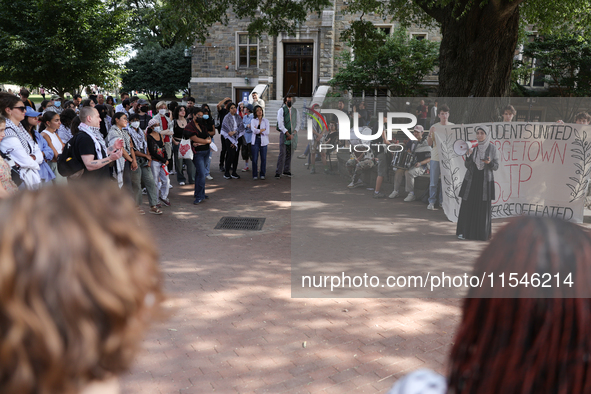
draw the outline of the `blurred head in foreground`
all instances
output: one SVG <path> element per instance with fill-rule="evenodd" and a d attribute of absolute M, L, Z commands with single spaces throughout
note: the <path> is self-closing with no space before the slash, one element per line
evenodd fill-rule
<path fill-rule="evenodd" d="M 148 322 L 158 311 L 162 297 L 160 272 L 157 265 L 158 255 L 154 245 L 139 224 L 132 201 L 110 183 L 98 187 L 81 184 L 66 187 L 54 186 L 18 194 L 0 204 L 0 393 L 7 394 L 83 393 L 90 388 L 105 385 L 99 392 L 108 393 L 116 376 L 129 367 Z"/>
<path fill-rule="evenodd" d="M 509 394 L 542 393 L 591 393 L 591 304 L 588 293 L 591 280 L 591 238 L 587 230 L 577 225 L 557 219 L 520 217 L 513 220 L 498 232 L 477 261 L 473 275 L 481 276 L 486 272 L 485 287 L 490 284 L 489 274 L 494 272 L 495 280 L 493 289 L 471 288 L 464 304 L 462 321 L 456 336 L 450 358 L 449 393 Z M 522 281 L 524 273 L 528 274 L 528 287 L 523 282 L 513 289 L 509 285 L 509 273 L 517 273 L 518 280 Z M 504 271 L 505 277 L 503 289 L 498 275 Z M 573 285 L 568 284 L 568 274 Z"/>

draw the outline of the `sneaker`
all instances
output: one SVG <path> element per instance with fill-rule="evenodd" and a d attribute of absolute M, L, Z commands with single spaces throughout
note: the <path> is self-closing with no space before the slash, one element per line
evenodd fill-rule
<path fill-rule="evenodd" d="M 306 163 L 308 162 L 304 163 L 304 166 L 309 167 L 310 163 Z"/>
<path fill-rule="evenodd" d="M 280 179 L 281 177 L 281 175 L 276 173 L 275 176 L 276 179 Z"/>
<path fill-rule="evenodd" d="M 231 174 L 231 178 L 234 179 L 240 179 L 240 176 L 238 174 L 234 173 L 235 174 Z"/>
<path fill-rule="evenodd" d="M 350 184 L 347 185 L 348 188 L 354 188 L 355 186 L 355 182 L 353 181 L 351 181 Z"/>
<path fill-rule="evenodd" d="M 179 182 L 179 186 L 184 186 L 185 184 L 185 182 Z"/>
<path fill-rule="evenodd" d="M 207 175 L 206 178 L 208 180 L 213 180 L 214 179 L 211 175 Z"/>
<path fill-rule="evenodd" d="M 265 180 L 265 176 L 260 176 L 261 181 L 262 180 Z"/>
<path fill-rule="evenodd" d="M 256 177 L 253 177 L 253 180 L 258 180 L 258 177 L 254 176 Z"/>
<path fill-rule="evenodd" d="M 360 187 L 364 185 L 363 181 L 360 179 L 358 179 L 354 185 L 353 187 L 358 188 L 356 187 Z"/>
<path fill-rule="evenodd" d="M 193 203 L 193 205 L 198 205 L 204 200 L 195 200 Z"/>
<path fill-rule="evenodd" d="M 432 203 L 428 204 L 427 209 L 430 210 L 437 210 L 437 209 L 434 204 L 430 204 Z"/>
<path fill-rule="evenodd" d="M 404 200 L 405 202 L 409 202 L 417 200 L 416 199 L 416 198 L 413 192 L 410 192 Z"/>
<path fill-rule="evenodd" d="M 142 189 L 142 194 L 145 195 L 147 195 L 147 189 L 145 188 Z"/>
<path fill-rule="evenodd" d="M 225 172 L 225 170 L 224 166 L 220 166 L 219 168 L 220 172 Z"/>
<path fill-rule="evenodd" d="M 307 155 L 303 154 L 296 157 L 299 159 L 306 159 L 307 157 Z"/>
<path fill-rule="evenodd" d="M 176 171 L 173 171 L 169 172 L 169 175 L 175 175 L 178 173 Z"/>
<path fill-rule="evenodd" d="M 313 166 L 310 170 L 310 174 L 316 174 L 315 166 L 314 168 Z"/>
<path fill-rule="evenodd" d="M 173 185 L 171 184 L 169 184 L 169 189 L 172 189 L 173 187 Z"/>
<path fill-rule="evenodd" d="M 393 199 L 399 197 L 399 192 L 395 190 L 388 196 L 388 198 Z"/>
<path fill-rule="evenodd" d="M 137 207 L 137 210 L 138 214 L 143 215 L 145 215 L 145 211 L 139 207 Z"/>
<path fill-rule="evenodd" d="M 465 237 L 461 234 L 456 237 L 461 240 L 465 240 Z"/>
<path fill-rule="evenodd" d="M 245 167 L 240 171 L 245 172 L 246 172 L 250 170 L 248 166 L 246 167 Z"/>
<path fill-rule="evenodd" d="M 292 176 L 291 172 L 283 172 L 283 175 L 285 175 L 289 177 L 293 177 Z"/>
<path fill-rule="evenodd" d="M 155 206 L 159 209 L 162 208 L 162 205 L 163 204 L 159 203 Z"/>
<path fill-rule="evenodd" d="M 224 177 L 223 175 L 224 179 L 231 179 L 231 176 L 229 175 L 224 175 Z"/>
<path fill-rule="evenodd" d="M 160 196 L 160 200 L 164 206 L 170 207 L 171 205 L 170 200 L 168 199 L 164 199 L 161 197 Z"/>
<path fill-rule="evenodd" d="M 385 194 L 384 194 L 380 192 L 376 193 L 374 192 L 373 194 L 373 198 L 378 199 L 385 198 Z"/>

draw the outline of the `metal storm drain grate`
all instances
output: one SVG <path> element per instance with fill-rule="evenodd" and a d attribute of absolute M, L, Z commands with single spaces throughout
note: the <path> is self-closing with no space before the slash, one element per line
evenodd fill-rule
<path fill-rule="evenodd" d="M 264 218 L 258 218 L 236 217 L 222 217 L 215 227 L 214 229 L 244 230 L 253 230 L 257 231 L 262 230 L 262 228 L 266 219 Z"/>

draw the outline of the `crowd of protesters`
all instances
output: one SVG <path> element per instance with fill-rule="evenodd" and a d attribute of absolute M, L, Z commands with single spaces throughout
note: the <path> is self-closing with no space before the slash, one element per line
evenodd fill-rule
<path fill-rule="evenodd" d="M 198 205 L 209 198 L 205 193 L 205 181 L 214 179 L 210 172 L 212 152 L 219 149 L 214 140 L 217 131 L 220 135 L 221 160 L 220 167 L 225 179 L 240 179 L 237 172 L 240 155 L 244 161 L 243 173 L 252 169 L 253 179 L 266 179 L 266 157 L 270 128 L 269 121 L 264 118 L 264 102 L 253 92 L 251 103 L 242 102 L 238 105 L 227 97 L 218 104 L 216 121 L 208 105 L 196 106 L 194 97 L 187 98 L 185 103 L 158 101 L 151 102 L 122 92 L 117 101 L 111 96 L 91 95 L 85 100 L 78 94 L 66 101 L 54 94 L 37 107 L 29 98 L 29 90 L 21 89 L 19 96 L 9 93 L 0 93 L 0 150 L 2 154 L 2 195 L 13 193 L 20 188 L 36 189 L 45 185 L 86 180 L 111 179 L 132 195 L 140 214 L 146 214 L 141 207 L 144 193 L 148 198 L 150 214 L 163 214 L 162 207 L 170 207 L 169 191 L 171 187 L 170 176 L 175 175 L 179 186 L 195 185 L 194 204 Z"/>

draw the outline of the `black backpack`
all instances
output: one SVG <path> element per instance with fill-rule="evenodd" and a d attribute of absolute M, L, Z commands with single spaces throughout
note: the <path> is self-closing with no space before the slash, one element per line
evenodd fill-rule
<path fill-rule="evenodd" d="M 68 177 L 80 171 L 86 169 L 83 163 L 74 153 L 74 148 L 77 138 L 80 134 L 78 133 L 71 138 L 65 145 L 62 152 L 57 159 L 57 168 L 60 174 L 65 177 Z"/>
<path fill-rule="evenodd" d="M 11 178 L 14 183 L 18 186 L 20 186 L 22 182 L 22 180 L 20 176 L 20 166 L 14 162 L 14 160 L 10 157 L 10 153 L 6 154 L 0 151 L 0 156 L 8 163 L 11 168 Z"/>

